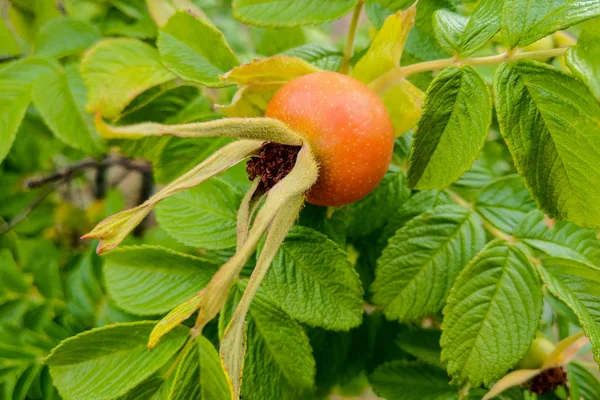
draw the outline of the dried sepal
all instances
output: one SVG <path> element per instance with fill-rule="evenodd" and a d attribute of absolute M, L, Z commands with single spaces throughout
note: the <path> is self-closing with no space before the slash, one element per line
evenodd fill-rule
<path fill-rule="evenodd" d="M 180 304 L 172 310 L 156 324 L 151 333 L 149 339 L 147 346 L 150 349 L 154 348 L 165 335 L 178 326 L 192 315 L 197 310 L 200 305 L 202 293 L 200 292 L 191 298 Z"/>
<path fill-rule="evenodd" d="M 95 120 L 96 129 L 102 137 L 109 139 L 137 139 L 145 137 L 166 135 L 187 138 L 210 137 L 228 137 L 242 139 L 253 139 L 291 145 L 302 145 L 303 141 L 302 137 L 279 120 L 261 117 L 253 118 L 228 118 L 205 122 L 172 125 L 156 123 L 143 123 L 125 126 L 114 126 L 105 123 L 101 116 L 97 114 Z"/>
<path fill-rule="evenodd" d="M 246 240 L 251 220 L 253 215 L 264 196 L 265 193 L 257 190 L 260 184 L 260 180 L 254 180 L 254 181 L 250 188 L 245 195 L 238 210 L 237 219 L 237 239 L 236 250 L 239 250 Z"/>
<path fill-rule="evenodd" d="M 247 286 L 221 341 L 220 352 L 221 358 L 230 383 L 234 400 L 239 400 L 241 387 L 243 366 L 246 348 L 245 321 L 251 303 L 275 256 L 285 237 L 297 218 L 304 203 L 304 193 L 290 200 L 277 214 L 270 228 L 263 248 Z"/>
<path fill-rule="evenodd" d="M 237 250 L 236 254 L 221 267 L 203 290 L 204 295 L 195 326 L 200 329 L 217 315 L 226 301 L 228 293 L 234 282 L 247 260 L 254 252 L 260 239 L 282 207 L 286 206 L 288 202 L 297 197 L 306 193 L 318 179 L 318 165 L 310 147 L 305 143 L 298 155 L 296 165 L 291 172 L 269 191 L 264 204 L 260 209 L 256 217 L 244 244 Z"/>
<path fill-rule="evenodd" d="M 98 255 L 108 251 L 119 245 L 130 232 L 149 214 L 159 201 L 171 195 L 195 186 L 238 163 L 256 152 L 262 145 L 262 141 L 250 140 L 240 140 L 224 147 L 212 155 L 200 164 L 168 185 L 141 205 L 114 215 L 101 222 L 90 232 L 81 238 L 86 239 L 95 238 L 100 240 L 97 250 Z"/>

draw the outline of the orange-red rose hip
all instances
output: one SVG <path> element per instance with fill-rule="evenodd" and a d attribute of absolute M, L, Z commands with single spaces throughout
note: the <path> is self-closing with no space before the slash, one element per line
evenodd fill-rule
<path fill-rule="evenodd" d="M 266 116 L 281 120 L 308 140 L 319 161 L 320 169 L 318 181 L 308 193 L 308 202 L 324 206 L 341 206 L 361 199 L 373 190 L 382 179 L 389 166 L 392 156 L 394 139 L 393 126 L 385 107 L 377 95 L 365 85 L 349 76 L 332 72 L 317 72 L 291 80 L 277 92 L 267 107 Z"/>

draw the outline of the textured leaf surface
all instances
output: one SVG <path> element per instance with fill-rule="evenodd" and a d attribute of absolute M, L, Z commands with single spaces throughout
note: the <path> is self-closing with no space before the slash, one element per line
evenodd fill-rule
<path fill-rule="evenodd" d="M 100 31 L 95 27 L 85 22 L 69 17 L 59 17 L 51 20 L 41 28 L 36 40 L 35 53 L 37 56 L 59 58 L 79 53 L 86 49 L 96 42 L 101 39 Z"/>
<path fill-rule="evenodd" d="M 322 234 L 309 228 L 297 226 L 292 229 L 277 253 L 262 284 L 266 294 L 270 297 L 291 317 L 307 324 L 335 330 L 347 330 L 360 324 L 362 320 L 362 286 L 357 274 L 350 264 L 345 253 L 332 241 Z"/>
<path fill-rule="evenodd" d="M 444 188 L 460 177 L 473 164 L 485 142 L 491 120 L 491 100 L 487 86 L 479 74 L 470 67 L 450 67 L 439 73 L 429 87 L 423 108 L 423 113 L 418 123 L 410 153 L 408 176 L 410 187 L 418 189 Z"/>
<path fill-rule="evenodd" d="M 180 12 L 173 15 L 168 22 L 160 31 L 157 45 L 164 64 L 176 74 L 183 79 L 209 86 L 223 86 L 219 76 L 239 64 L 238 60 L 227 43 L 222 33 L 203 19 L 195 17 L 186 12 Z"/>
<path fill-rule="evenodd" d="M 384 226 L 389 219 L 396 214 L 399 208 L 410 195 L 410 190 L 407 188 L 404 175 L 401 171 L 393 170 L 389 170 L 386 174 L 378 186 L 365 198 L 348 206 L 348 211 L 346 211 L 350 217 L 347 229 L 348 236 L 365 236 Z M 378 210 L 375 214 L 371 210 Z"/>
<path fill-rule="evenodd" d="M 242 384 L 242 400 L 302 400 L 309 398 L 314 386 L 315 368 L 315 362 L 310 344 L 305 332 L 301 325 L 293 320 L 273 303 L 260 290 L 253 301 L 248 314 L 246 330 L 247 340 L 247 351 L 245 357 Z M 221 333 L 229 322 L 245 287 L 238 285 L 231 290 L 229 298 L 220 316 L 219 326 Z"/>
<path fill-rule="evenodd" d="M 533 196 L 544 211 L 550 216 L 568 219 L 584 227 L 600 227 L 600 202 L 590 202 L 589 199 L 600 198 L 600 120 L 600 106 L 584 85 L 574 78 L 543 64 L 529 61 L 523 61 L 513 64 L 504 64 L 497 70 L 494 80 L 495 101 L 501 132 L 512 155 L 516 166 Z"/>
<path fill-rule="evenodd" d="M 403 50 L 408 34 L 414 23 L 416 7 L 410 7 L 407 11 L 400 11 L 387 18 L 384 24 L 373 40 L 367 52 L 358 62 L 354 67 L 352 71 L 352 76 L 364 83 L 368 84 L 391 69 L 399 66 Z"/>
<path fill-rule="evenodd" d="M 30 88 L 17 81 L 0 80 L 0 163 L 6 157 L 14 141 L 19 127 L 31 100 Z"/>
<path fill-rule="evenodd" d="M 588 262 L 598 265 L 600 264 L 600 241 L 595 230 L 591 229 L 584 229 L 568 221 L 559 221 L 555 223 L 546 219 L 543 213 L 539 211 L 533 211 L 526 215 L 514 232 L 514 236 L 531 246 L 551 256 L 577 259 L 581 261 Z"/>
<path fill-rule="evenodd" d="M 302 59 L 310 63 L 323 70 L 338 71 L 342 62 L 342 52 L 332 47 L 316 44 L 307 44 L 287 50 L 282 55 L 294 56 Z"/>
<path fill-rule="evenodd" d="M 158 52 L 146 43 L 135 39 L 120 38 L 104 40 L 93 47 L 85 54 L 82 60 L 81 70 L 85 81 L 89 89 L 89 101 L 87 107 L 88 112 L 100 112 L 104 117 L 114 118 L 138 95 L 147 89 L 174 79 L 175 77 L 169 70 L 160 63 Z"/>
<path fill-rule="evenodd" d="M 218 353 L 210 341 L 203 336 L 199 336 L 188 348 L 179 364 L 169 398 L 169 400 L 231 400 L 230 389 L 225 376 Z"/>
<path fill-rule="evenodd" d="M 482 0 L 470 17 L 468 22 L 461 36 L 460 51 L 460 55 L 464 57 L 471 54 L 480 48 L 491 39 L 500 29 L 500 14 L 499 10 L 504 2 L 503 0 Z"/>
<path fill-rule="evenodd" d="M 475 205 L 477 212 L 499 229 L 507 233 L 512 233 L 528 212 L 534 210 L 536 207 L 535 203 L 531 198 L 519 175 L 513 175 L 500 178 L 496 180 L 482 189 L 477 198 Z"/>
<path fill-rule="evenodd" d="M 95 129 L 92 116 L 85 111 L 85 106 L 87 91 L 79 71 L 79 64 L 74 63 L 67 66 L 64 70 L 45 75 L 43 79 L 39 79 L 34 83 L 32 95 L 33 100 L 43 119 L 55 136 L 68 145 L 81 150 L 89 154 L 98 154 L 103 147 L 101 140 Z"/>
<path fill-rule="evenodd" d="M 566 0 L 544 1 L 515 0 L 513 1 L 505 1 L 502 10 L 501 28 L 504 40 L 509 50 L 517 45 L 526 46 L 552 33 L 600 15 L 600 0 Z"/>
<path fill-rule="evenodd" d="M 445 9 L 438 10 L 434 15 L 434 25 L 436 29 L 435 33 L 438 40 L 443 47 L 447 50 L 465 57 L 471 54 L 480 48 L 492 38 L 500 30 L 500 9 L 504 0 L 482 0 L 468 19 L 463 16 Z"/>
<path fill-rule="evenodd" d="M 576 46 L 569 49 L 566 56 L 566 62 L 572 72 L 588 86 L 596 98 L 600 100 L 600 27 L 596 21 L 590 21 L 585 26 L 578 38 Z"/>
<path fill-rule="evenodd" d="M 208 282 L 217 270 L 217 266 L 205 260 L 157 246 L 127 246 L 116 249 L 105 256 L 106 262 L 104 270 L 107 287 L 112 296 L 120 307 L 129 312 L 139 315 L 155 315 L 167 312 L 199 292 Z"/>
<path fill-rule="evenodd" d="M 426 315 L 441 310 L 456 278 L 461 270 L 485 244 L 485 234 L 478 216 L 459 206 L 450 205 L 437 207 L 410 221 L 391 238 L 388 245 L 377 262 L 376 278 L 372 288 L 374 295 L 373 300 L 376 304 L 384 306 L 384 311 L 387 317 L 402 320 L 408 320 Z"/>
<path fill-rule="evenodd" d="M 380 366 L 368 377 L 374 390 L 377 395 L 389 400 L 411 400 L 415 399 L 432 400 L 451 400 L 458 399 L 458 390 L 449 384 L 450 379 L 443 369 L 418 361 L 408 361 L 403 360 L 389 362 Z"/>
<path fill-rule="evenodd" d="M 24 117 L 31 100 L 31 87 L 32 83 L 48 74 L 54 73 L 58 68 L 58 66 L 43 59 L 37 58 L 29 58 L 24 60 L 9 63 L 0 69 L 0 163 L 6 157 L 15 139 L 20 124 Z"/>
<path fill-rule="evenodd" d="M 574 399 L 591 399 L 600 398 L 600 382 L 595 374 L 583 365 L 576 362 L 572 362 L 567 366 L 568 373 L 568 377 L 570 384 L 570 396 Z M 575 387 L 577 392 L 578 393 L 574 393 Z"/>
<path fill-rule="evenodd" d="M 185 342 L 188 332 L 188 328 L 179 328 L 169 335 L 161 344 L 151 351 L 146 348 L 147 338 L 154 325 L 153 321 L 113 325 L 88 331 L 67 339 L 54 349 L 46 360 L 55 384 L 64 399 L 114 399 L 143 381 L 169 360 Z"/>
<path fill-rule="evenodd" d="M 440 9 L 433 14 L 433 21 L 436 37 L 441 46 L 450 53 L 459 53 L 461 45 L 461 37 L 464 30 L 469 19 L 462 15 L 446 9 Z"/>
<path fill-rule="evenodd" d="M 217 179 L 211 179 L 195 187 L 169 197 L 157 205 L 156 209 L 157 219 L 163 228 L 173 237 L 186 245 L 215 250 L 220 249 L 235 247 L 236 243 L 236 230 L 237 212 L 242 196 L 234 187 L 224 181 Z"/>
<path fill-rule="evenodd" d="M 448 371 L 457 381 L 469 380 L 473 385 L 487 384 L 505 373 L 525 355 L 535 335 L 542 309 L 542 293 L 540 280 L 526 256 L 518 248 L 509 246 L 506 242 L 498 240 L 489 243 L 461 273 L 453 288 L 444 311 L 443 331 L 441 341 L 443 360 L 447 361 Z"/>
<path fill-rule="evenodd" d="M 269 26 L 276 27 L 304 25 L 321 23 L 340 18 L 351 10 L 355 5 L 357 0 L 329 0 L 325 1 L 317 0 L 233 0 L 233 7 L 234 16 L 244 23 L 261 26 Z"/>
<path fill-rule="evenodd" d="M 576 260 L 559 258 L 548 258 L 543 260 L 540 270 L 542 277 L 550 292 L 564 302 L 576 315 L 586 335 L 589 339 L 593 348 L 594 358 L 600 365 L 600 268 Z"/>

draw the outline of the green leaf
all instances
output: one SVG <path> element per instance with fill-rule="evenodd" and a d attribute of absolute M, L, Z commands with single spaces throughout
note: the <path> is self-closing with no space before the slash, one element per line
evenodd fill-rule
<path fill-rule="evenodd" d="M 27 281 L 24 274 L 19 270 L 11 252 L 5 248 L 0 250 L 0 295 L 5 291 L 16 293 L 26 294 L 31 289 L 31 285 Z"/>
<path fill-rule="evenodd" d="M 373 389 L 377 395 L 389 400 L 411 400 L 415 399 L 430 400 L 458 400 L 458 390 L 449 384 L 449 378 L 443 369 L 418 361 L 412 361 L 400 360 L 386 363 L 378 367 L 369 377 Z"/>
<path fill-rule="evenodd" d="M 476 211 L 497 228 L 507 233 L 512 233 L 528 212 L 536 209 L 535 203 L 531 198 L 519 175 L 512 175 L 503 177 L 497 179 L 483 188 L 479 193 L 475 205 Z"/>
<path fill-rule="evenodd" d="M 591 371 L 583 365 L 577 362 L 573 362 L 568 364 L 567 368 L 568 372 L 568 377 L 570 385 L 570 394 L 572 399 L 591 399 L 600 398 L 600 382 L 597 376 Z M 577 396 L 573 392 L 573 388 L 577 387 Z"/>
<path fill-rule="evenodd" d="M 600 365 L 600 268 L 577 260 L 560 258 L 547 258 L 541 261 L 543 266 L 539 268 L 544 282 L 547 286 L 549 291 L 567 305 L 576 315 L 586 335 L 589 339 L 593 348 L 594 358 Z"/>
<path fill-rule="evenodd" d="M 169 360 L 184 344 L 190 331 L 186 328 L 179 328 L 173 332 L 155 348 L 151 351 L 146 348 L 147 339 L 154 325 L 153 321 L 132 323 L 118 324 L 85 332 L 65 340 L 53 350 L 46 360 L 46 364 L 50 366 L 50 373 L 62 397 L 76 400 L 85 398 L 90 400 L 113 399 L 124 394 L 129 390 L 146 379 Z"/>
<path fill-rule="evenodd" d="M 348 236 L 366 236 L 382 227 L 396 214 L 403 203 L 407 200 L 410 195 L 410 191 L 406 186 L 404 174 L 400 171 L 396 170 L 389 170 L 377 187 L 366 197 L 357 202 L 353 203 L 347 207 L 347 212 L 350 218 L 347 229 Z M 373 214 L 372 210 L 379 210 Z"/>
<path fill-rule="evenodd" d="M 362 320 L 362 286 L 357 274 L 350 264 L 345 253 L 332 241 L 322 234 L 309 228 L 297 226 L 292 228 L 276 255 L 262 285 L 266 294 L 271 298 L 289 315 L 295 319 L 313 326 L 320 326 L 330 330 L 348 330 L 359 325 Z"/>
<path fill-rule="evenodd" d="M 574 74 L 587 85 L 596 98 L 600 100 L 600 28 L 597 21 L 590 21 L 585 26 L 578 38 L 576 46 L 569 49 L 565 59 L 567 65 Z"/>
<path fill-rule="evenodd" d="M 425 94 L 418 88 L 410 82 L 403 79 L 390 86 L 379 94 L 391 118 L 394 128 L 394 133 L 396 137 L 403 135 L 415 127 L 422 111 L 422 105 Z"/>
<path fill-rule="evenodd" d="M 4 18 L 0 18 L 0 57 L 8 57 L 17 56 L 21 53 L 21 49 L 19 44 L 16 39 L 12 31 L 8 27 Z"/>
<path fill-rule="evenodd" d="M 245 355 L 242 385 L 242 400 L 305 400 L 314 388 L 315 362 L 310 344 L 305 332 L 301 325 L 292 319 L 280 309 L 260 289 L 250 307 L 246 322 L 247 351 Z M 245 284 L 239 283 L 230 290 L 228 300 L 220 314 L 219 325 L 219 331 L 222 336 L 234 312 L 245 288 Z"/>
<path fill-rule="evenodd" d="M 119 398 L 119 400 L 164 400 L 166 397 L 160 397 L 161 393 L 164 387 L 165 381 L 162 377 L 154 377 L 148 379 L 144 381 L 133 389 L 129 391 L 126 395 Z"/>
<path fill-rule="evenodd" d="M 411 0 L 366 0 L 365 5 L 365 10 L 368 17 L 372 24 L 378 29 L 379 29 L 383 26 L 385 19 L 399 10 L 407 8 L 415 2 Z"/>
<path fill-rule="evenodd" d="M 518 170 L 539 206 L 550 216 L 568 219 L 584 227 L 600 227 L 600 203 L 588 201 L 600 196 L 600 190 L 597 184 L 600 180 L 600 137 L 597 133 L 600 129 L 600 106 L 584 85 L 574 78 L 543 64 L 530 61 L 522 61 L 514 64 L 504 64 L 499 67 L 494 78 L 495 103 L 501 132 L 508 146 Z"/>
<path fill-rule="evenodd" d="M 465 29 L 469 19 L 464 16 L 446 9 L 439 9 L 433 15 L 433 24 L 435 31 L 436 39 L 444 49 L 451 53 L 457 54 L 460 52 L 462 37 L 462 33 Z"/>
<path fill-rule="evenodd" d="M 501 0 L 482 0 L 471 15 L 467 24 L 461 36 L 460 56 L 465 57 L 470 55 L 479 49 L 489 41 L 500 29 L 500 9 L 505 1 Z"/>
<path fill-rule="evenodd" d="M 528 0 L 504 1 L 501 22 L 502 34 L 506 45 L 510 50 L 517 45 L 526 46 L 552 33 L 600 15 L 600 0 L 561 0 L 548 2 L 542 1 L 532 3 Z"/>
<path fill-rule="evenodd" d="M 222 180 L 213 178 L 197 186 L 171 196 L 165 199 L 157 205 L 156 210 L 157 218 L 161 226 L 173 237 L 186 245 L 214 250 L 236 247 L 236 232 L 237 210 L 241 201 L 242 195 L 237 189 Z"/>
<path fill-rule="evenodd" d="M 349 12 L 356 4 L 357 0 L 330 0 L 326 1 L 298 0 L 233 0 L 233 13 L 236 18 L 244 23 L 259 26 L 282 27 L 288 27 L 300 25 L 315 24 L 331 21 L 340 18 Z"/>
<path fill-rule="evenodd" d="M 443 331 L 441 340 L 442 352 L 442 359 L 448 361 L 448 371 L 457 381 L 462 382 L 468 379 L 473 386 L 486 385 L 504 374 L 518 362 L 526 353 L 536 333 L 542 310 L 542 296 L 541 283 L 533 267 L 523 252 L 501 240 L 495 240 L 487 245 L 460 274 L 451 292 L 444 310 Z"/>
<path fill-rule="evenodd" d="M 88 112 L 100 112 L 104 117 L 114 118 L 138 95 L 147 89 L 174 79 L 175 77 L 169 70 L 160 63 L 158 52 L 146 43 L 135 39 L 120 38 L 103 40 L 89 50 L 83 58 L 81 68 L 84 79 L 89 89 L 89 102 L 87 108 Z"/>
<path fill-rule="evenodd" d="M 468 19 L 459 14 L 443 9 L 437 11 L 434 15 L 434 26 L 436 26 L 435 32 L 438 40 L 445 49 L 464 57 L 468 56 L 478 50 L 490 40 L 500 29 L 500 9 L 504 0 L 482 0 Z"/>
<path fill-rule="evenodd" d="M 73 63 L 65 67 L 64 71 L 57 71 L 51 74 L 47 74 L 43 79 L 39 79 L 34 83 L 32 95 L 33 100 L 43 119 L 55 136 L 68 145 L 81 150 L 89 154 L 98 154 L 103 148 L 101 140 L 94 127 L 93 117 L 85 111 L 85 106 L 87 91 L 79 71 L 79 64 Z"/>
<path fill-rule="evenodd" d="M 182 79 L 211 87 L 223 86 L 223 82 L 219 79 L 219 75 L 223 74 L 239 64 L 238 60 L 227 43 L 222 33 L 216 28 L 204 20 L 193 16 L 186 12 L 178 12 L 171 17 L 168 22 L 160 31 L 157 44 L 161 58 L 165 65 Z"/>
<path fill-rule="evenodd" d="M 343 53 L 335 48 L 318 44 L 307 44 L 290 49 L 281 54 L 300 58 L 321 69 L 333 71 L 338 71 L 341 66 L 342 62 Z"/>
<path fill-rule="evenodd" d="M 486 83 L 476 71 L 470 67 L 449 67 L 438 74 L 428 89 L 422 114 L 416 129 L 410 155 L 408 175 L 409 184 L 412 188 L 425 189 L 444 188 L 456 180 L 470 168 L 482 149 L 488 134 L 488 129 L 491 122 L 491 100 Z"/>
<path fill-rule="evenodd" d="M 581 261 L 588 262 L 595 264 L 600 264 L 600 241 L 595 230 L 591 229 L 584 229 L 571 222 L 563 221 L 554 222 L 546 219 L 543 213 L 536 210 L 526 215 L 514 232 L 514 236 L 526 243 L 530 246 L 551 256 L 576 259 Z"/>
<path fill-rule="evenodd" d="M 3 80 L 0 71 L 0 162 L 2 162 L 10 150 L 14 141 L 20 124 L 24 117 L 31 100 L 30 88 L 17 81 Z"/>
<path fill-rule="evenodd" d="M 414 24 L 416 9 L 416 5 L 405 11 L 400 11 L 387 18 L 384 24 L 373 40 L 365 55 L 360 59 L 354 67 L 352 72 L 352 76 L 364 83 L 368 84 L 380 76 L 392 69 L 399 66 L 401 57 L 408 34 Z"/>
<path fill-rule="evenodd" d="M 217 266 L 203 259 L 155 246 L 127 246 L 118 248 L 105 256 L 106 262 L 104 269 L 106 284 L 111 295 L 120 307 L 129 312 L 139 315 L 155 315 L 167 312 L 197 293 L 206 285 L 217 270 Z"/>
<path fill-rule="evenodd" d="M 254 300 L 249 312 L 247 323 L 247 351 L 244 363 L 242 398 L 250 400 L 281 400 L 294 399 L 303 400 L 312 389 L 314 384 L 315 368 L 315 363 L 309 341 L 302 327 L 290 318 L 273 304 L 258 296 Z"/>
<path fill-rule="evenodd" d="M 266 56 L 271 56 L 302 45 L 306 44 L 306 38 L 303 27 L 297 26 L 296 27 L 286 28 L 264 28 L 252 27 L 250 30 L 252 41 L 255 46 L 257 53 Z"/>
<path fill-rule="evenodd" d="M 441 310 L 456 278 L 462 269 L 485 244 L 485 235 L 479 217 L 465 208 L 453 205 L 437 207 L 411 220 L 390 239 L 377 263 L 376 278 L 372 287 L 374 294 L 373 301 L 377 304 L 383 306 L 386 316 L 391 319 L 408 320 L 424 316 Z"/>
<path fill-rule="evenodd" d="M 186 350 L 179 364 L 169 398 L 169 400 L 231 400 L 231 393 L 227 379 L 224 373 L 218 353 L 210 342 L 203 336 L 199 336 Z"/>
<path fill-rule="evenodd" d="M 59 58 L 80 53 L 101 39 L 100 31 L 94 26 L 82 21 L 69 17 L 59 17 L 51 20 L 40 29 L 37 38 L 34 53 L 39 56 L 46 57 Z"/>
<path fill-rule="evenodd" d="M 399 348 L 414 356 L 419 360 L 434 366 L 439 367 L 443 366 L 440 360 L 441 356 L 441 349 L 440 345 L 441 331 L 434 329 L 413 328 L 413 329 L 401 333 L 396 341 Z"/>

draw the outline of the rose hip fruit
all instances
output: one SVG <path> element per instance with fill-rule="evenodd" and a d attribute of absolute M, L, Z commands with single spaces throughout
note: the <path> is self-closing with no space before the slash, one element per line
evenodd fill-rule
<path fill-rule="evenodd" d="M 292 80 L 279 89 L 268 105 L 265 116 L 280 120 L 303 136 L 310 144 L 318 160 L 320 167 L 318 181 L 309 191 L 307 200 L 313 204 L 324 206 L 339 206 L 354 202 L 364 197 L 376 187 L 386 173 L 392 157 L 394 140 L 393 126 L 388 113 L 379 97 L 364 84 L 348 76 L 333 72 L 316 72 Z"/>

